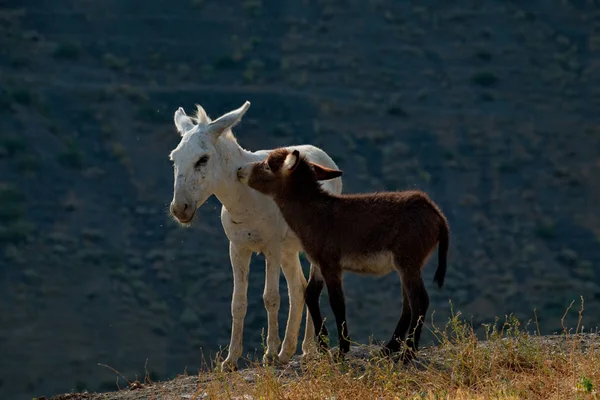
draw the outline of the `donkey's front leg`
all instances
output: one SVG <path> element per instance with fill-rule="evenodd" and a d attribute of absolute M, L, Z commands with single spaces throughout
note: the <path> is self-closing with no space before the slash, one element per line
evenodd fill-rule
<path fill-rule="evenodd" d="M 314 325 L 311 314 L 307 304 L 306 311 L 305 336 L 302 345 L 302 359 L 305 360 L 310 356 L 316 354 L 316 349 L 315 332 Z M 306 288 L 309 286 L 302 273 L 302 279 L 304 291 L 304 298 L 306 295 Z M 310 271 L 310 276 L 314 275 L 315 266 L 311 262 Z"/>
<path fill-rule="evenodd" d="M 346 311 L 345 298 L 343 290 L 342 277 L 342 273 L 341 268 L 337 268 L 333 271 L 329 271 L 328 275 L 325 276 L 325 280 L 327 287 L 330 305 L 335 317 L 338 334 L 338 341 L 340 353 L 342 355 L 348 352 L 350 348 L 350 341 L 346 318 Z"/>
<path fill-rule="evenodd" d="M 319 266 L 311 263 L 310 277 L 305 292 L 305 302 L 307 306 L 307 324 L 311 318 L 313 325 L 312 333 L 317 335 L 317 341 L 319 345 L 319 349 L 324 350 L 329 348 L 328 331 L 321 314 L 319 303 L 320 296 L 324 287 L 325 281 Z M 307 358 L 311 351 L 303 353 L 303 358 Z M 305 335 L 308 335 L 309 330 L 307 326 Z M 307 338 L 305 336 L 305 343 Z"/>
<path fill-rule="evenodd" d="M 232 370 L 237 368 L 237 362 L 242 353 L 243 324 L 247 309 L 247 296 L 249 265 L 252 253 L 249 250 L 236 248 L 234 244 L 230 242 L 230 259 L 232 264 L 234 285 L 231 305 L 232 323 L 231 337 L 227 359 L 222 364 L 222 370 Z"/>
<path fill-rule="evenodd" d="M 263 362 L 276 359 L 278 348 L 280 343 L 280 339 L 278 329 L 278 313 L 280 305 L 279 284 L 281 261 L 282 256 L 281 251 L 274 251 L 266 255 L 266 263 L 265 286 L 263 294 L 263 299 L 265 307 L 267 311 L 268 322 L 267 339 L 267 347 L 266 352 L 263 358 Z"/>

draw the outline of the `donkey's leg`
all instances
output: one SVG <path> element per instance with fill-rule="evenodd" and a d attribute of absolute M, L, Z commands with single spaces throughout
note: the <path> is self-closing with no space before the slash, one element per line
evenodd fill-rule
<path fill-rule="evenodd" d="M 315 264 L 311 264 L 311 269 L 308 284 L 305 293 L 305 299 L 308 311 L 307 314 L 307 323 L 310 316 L 313 323 L 313 332 L 316 332 L 317 336 L 317 340 L 321 349 L 327 349 L 328 345 L 326 339 L 328 336 L 328 332 L 320 312 L 319 301 L 325 282 L 319 267 Z M 309 333 L 307 327 L 306 336 Z"/>
<path fill-rule="evenodd" d="M 297 252 L 287 252 L 283 254 L 282 266 L 283 272 L 287 282 L 289 298 L 289 311 L 285 334 L 281 349 L 278 357 L 280 362 L 287 363 L 291 357 L 296 351 L 304 304 L 304 294 L 306 283 Z"/>
<path fill-rule="evenodd" d="M 411 319 L 406 342 L 407 350 L 403 357 L 405 363 L 414 358 L 417 350 L 426 313 L 429 306 L 429 298 L 422 277 L 420 269 L 415 268 L 411 273 L 403 274 L 402 279 L 407 290 L 411 309 Z"/>
<path fill-rule="evenodd" d="M 265 286 L 263 294 L 263 299 L 265 307 L 267 311 L 268 322 L 267 337 L 267 349 L 262 361 L 265 363 L 276 358 L 280 340 L 278 329 L 278 313 L 280 306 L 279 283 L 282 253 L 280 249 L 266 254 L 266 263 Z"/>
<path fill-rule="evenodd" d="M 389 355 L 392 353 L 397 352 L 400 348 L 400 344 L 404 339 L 409 328 L 411 320 L 411 313 L 410 302 L 408 297 L 407 290 L 402 282 L 402 311 L 401 315 L 391 339 L 383 348 L 384 355 Z"/>
<path fill-rule="evenodd" d="M 346 308 L 342 282 L 342 273 L 341 268 L 334 272 L 331 272 L 324 276 L 327 287 L 330 304 L 335 317 L 338 334 L 338 340 L 340 352 L 342 354 L 347 353 L 350 348 L 350 344 L 346 316 Z"/>
<path fill-rule="evenodd" d="M 233 279 L 234 283 L 231 307 L 232 319 L 232 324 L 231 337 L 227 359 L 221 364 L 224 370 L 237 368 L 237 361 L 242 353 L 243 324 L 247 309 L 247 294 L 249 266 L 252 251 L 236 248 L 234 244 L 230 242 L 229 250 L 233 273 Z"/>
<path fill-rule="evenodd" d="M 315 338 L 315 329 L 312 317 L 310 312 L 308 306 L 306 306 L 306 311 L 305 332 L 304 339 L 302 345 L 302 358 L 305 359 L 312 353 L 316 353 Z M 303 293 L 304 297 L 308 286 L 307 282 L 302 274 L 303 285 L 305 289 Z M 314 270 L 315 266 L 311 263 L 309 279 L 314 274 Z"/>

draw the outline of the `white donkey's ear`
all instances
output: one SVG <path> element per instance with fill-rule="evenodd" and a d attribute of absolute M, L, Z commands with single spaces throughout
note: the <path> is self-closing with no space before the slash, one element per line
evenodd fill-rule
<path fill-rule="evenodd" d="M 250 102 L 246 101 L 241 107 L 235 110 L 229 112 L 225 114 L 213 121 L 208 125 L 208 131 L 212 134 L 214 138 L 217 138 L 225 131 L 232 128 L 233 126 L 239 122 L 250 106 Z"/>
<path fill-rule="evenodd" d="M 179 107 L 177 111 L 175 112 L 174 117 L 174 122 L 178 132 L 182 135 L 187 131 L 194 127 L 192 120 L 186 114 L 182 107 Z"/>
<path fill-rule="evenodd" d="M 211 121 L 206 112 L 202 106 L 198 104 L 195 105 L 197 109 L 195 118 L 199 124 L 204 125 L 209 124 Z"/>

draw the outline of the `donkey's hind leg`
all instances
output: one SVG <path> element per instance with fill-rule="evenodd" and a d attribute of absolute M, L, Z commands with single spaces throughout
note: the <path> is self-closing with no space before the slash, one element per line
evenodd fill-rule
<path fill-rule="evenodd" d="M 402 312 L 399 320 L 393 333 L 392 337 L 388 343 L 383 347 L 382 351 L 385 356 L 389 356 L 394 353 L 400 350 L 401 343 L 404 339 L 409 328 L 411 320 L 411 313 L 410 302 L 408 297 L 407 290 L 402 283 Z"/>
<path fill-rule="evenodd" d="M 411 310 L 411 319 L 406 342 L 407 348 L 403 356 L 403 361 L 406 363 L 414 358 L 418 349 L 419 341 L 427 310 L 429 306 L 429 298 L 422 277 L 420 269 L 416 269 L 407 274 L 403 274 L 402 278 L 409 298 Z"/>

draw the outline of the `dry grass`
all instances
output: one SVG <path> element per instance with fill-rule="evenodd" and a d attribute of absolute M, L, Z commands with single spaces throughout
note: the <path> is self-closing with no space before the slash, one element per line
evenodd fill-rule
<path fill-rule="evenodd" d="M 139 390 L 124 390 L 114 393 L 87 395 L 87 399 L 245 399 L 448 399 L 600 399 L 600 335 L 596 333 L 583 333 L 579 324 L 571 330 L 565 327 L 562 335 L 544 336 L 528 333 L 516 318 L 508 316 L 502 324 L 498 322 L 485 326 L 485 339 L 478 338 L 472 326 L 457 314 L 450 319 L 444 328 L 429 324 L 440 345 L 419 350 L 417 361 L 406 367 L 372 355 L 377 346 L 354 346 L 345 361 L 337 362 L 327 354 L 301 365 L 297 359 L 284 368 L 260 365 L 234 373 L 227 373 L 208 368 L 198 376 L 181 377 L 169 382 L 144 384 Z M 583 309 L 583 299 L 579 315 L 580 322 Z"/>

